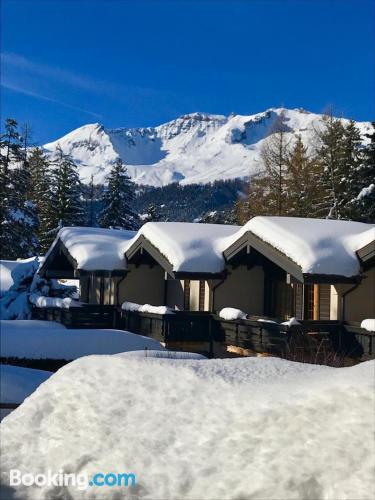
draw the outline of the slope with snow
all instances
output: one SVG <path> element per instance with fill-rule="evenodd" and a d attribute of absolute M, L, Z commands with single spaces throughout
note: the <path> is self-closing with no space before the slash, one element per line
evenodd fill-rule
<path fill-rule="evenodd" d="M 67 153 L 71 154 L 79 166 L 80 176 L 84 182 L 89 182 L 92 174 L 96 183 L 104 183 L 114 161 L 119 157 L 127 164 L 133 180 L 140 184 L 160 186 L 175 182 L 188 183 L 205 183 L 217 180 L 246 177 L 258 169 L 260 149 L 263 141 L 272 131 L 275 121 L 281 121 L 288 138 L 292 139 L 298 134 L 310 147 L 314 139 L 314 130 L 319 128 L 322 116 L 299 109 L 272 108 L 264 112 L 246 116 L 233 114 L 226 116 L 197 113 L 185 115 L 157 127 L 108 129 L 99 124 L 86 125 L 73 131 L 61 138 L 44 146 L 52 155 L 58 145 Z M 362 135 L 372 130 L 370 122 L 357 122 Z"/>
<path fill-rule="evenodd" d="M 17 409 L 4 419 L 0 427 L 2 448 L 2 481 L 4 498 L 13 497 L 9 485 L 9 469 L 20 469 L 21 473 L 76 472 L 89 478 L 96 473 L 134 473 L 138 484 L 133 492 L 123 487 L 89 487 L 82 491 L 73 486 L 16 486 L 16 497 L 25 500 L 55 498 L 117 500 L 121 498 L 180 500 L 252 499 L 261 500 L 335 500 L 340 499 L 365 500 L 374 498 L 373 465 L 375 446 L 372 436 L 375 430 L 374 409 L 374 362 L 367 362 L 354 367 L 338 369 L 290 362 L 274 358 L 256 358 L 221 360 L 190 360 L 104 356 L 90 356 L 66 365 L 42 385 Z"/>

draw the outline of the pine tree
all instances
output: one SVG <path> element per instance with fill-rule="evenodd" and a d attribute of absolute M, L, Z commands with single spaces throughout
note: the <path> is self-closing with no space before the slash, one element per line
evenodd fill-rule
<path fill-rule="evenodd" d="M 30 197 L 32 202 L 37 208 L 37 213 L 39 221 L 38 230 L 37 232 L 40 245 L 39 251 L 43 253 L 48 250 L 49 244 L 51 239 L 48 235 L 48 232 L 53 229 L 52 224 L 53 214 L 52 202 L 51 179 L 49 168 L 49 163 L 41 148 L 34 148 L 29 157 L 29 165 L 31 178 L 32 188 Z"/>
<path fill-rule="evenodd" d="M 0 137 L 0 186 L 1 190 L 0 203 L 0 251 L 2 259 L 10 259 L 15 258 L 17 249 L 15 245 L 13 216 L 16 199 L 15 194 L 14 177 L 11 165 L 21 160 L 21 148 L 19 134 L 17 128 L 17 121 L 8 117 L 5 122 L 4 131 Z"/>
<path fill-rule="evenodd" d="M 127 169 L 120 158 L 114 164 L 108 177 L 108 184 L 106 189 L 102 198 L 103 209 L 100 218 L 100 223 L 101 227 L 111 227 L 120 229 L 137 230 L 139 226 L 138 216 L 132 208 L 135 198 L 135 186 L 128 175 Z"/>
<path fill-rule="evenodd" d="M 18 243 L 19 249 L 18 253 L 19 257 L 29 257 L 37 255 L 39 251 L 39 240 L 37 235 L 39 223 L 37 211 L 37 201 L 32 200 L 32 195 L 33 185 L 30 168 L 29 157 L 29 148 L 31 144 L 31 130 L 29 125 L 25 124 L 22 128 L 22 132 L 20 136 L 21 150 L 21 161 L 14 171 L 15 181 L 15 185 L 17 193 L 17 208 L 19 216 L 15 229 L 18 239 Z"/>
<path fill-rule="evenodd" d="M 318 133 L 319 145 L 317 153 L 321 166 L 323 170 L 320 185 L 323 200 L 319 208 L 319 215 L 323 217 L 332 218 L 340 218 L 341 199 L 343 191 L 341 181 L 343 175 L 346 171 L 344 141 L 345 129 L 340 120 L 335 118 L 331 115 L 326 115 L 323 119 L 323 129 Z"/>
<path fill-rule="evenodd" d="M 362 142 L 360 133 L 354 121 L 350 121 L 344 128 L 343 145 L 343 161 L 338 183 L 338 193 L 337 210 L 339 218 L 353 220 L 357 219 L 356 209 L 353 202 L 356 198 L 361 188 L 360 174 L 362 161 L 363 161 Z"/>
<path fill-rule="evenodd" d="M 46 240 L 51 242 L 60 228 L 66 226 L 78 226 L 84 224 L 84 215 L 83 202 L 81 198 L 82 188 L 76 165 L 70 155 L 64 154 L 59 145 L 56 150 L 56 154 L 52 165 L 51 180 L 52 195 L 51 198 L 51 212 L 49 222 L 50 229 L 48 231 Z"/>
<path fill-rule="evenodd" d="M 357 172 L 358 185 L 356 186 L 357 192 L 355 197 L 352 202 L 352 207 L 355 215 L 355 219 L 362 222 L 375 223 L 375 122 L 372 123 L 373 129 L 372 133 L 366 135 L 370 142 L 364 147 L 362 154 L 362 160 Z"/>
<path fill-rule="evenodd" d="M 267 195 L 268 209 L 272 214 L 281 215 L 286 215 L 288 210 L 287 205 L 286 181 L 288 169 L 288 162 L 289 141 L 286 135 L 284 123 L 284 116 L 282 113 L 272 126 L 271 133 L 264 143 L 261 153 L 261 158 L 263 170 L 263 174 L 255 180 L 255 187 L 256 195 L 260 195 L 259 190 L 263 192 L 264 184 L 260 177 L 267 178 Z"/>
<path fill-rule="evenodd" d="M 87 209 L 87 224 L 90 228 L 94 226 L 95 218 L 94 204 L 95 200 L 95 190 L 93 174 L 92 174 L 90 179 L 90 183 L 88 189 L 88 195 L 86 199 Z"/>
<path fill-rule="evenodd" d="M 38 222 L 35 206 L 29 198 L 31 183 L 27 152 L 27 144 L 18 131 L 17 121 L 7 118 L 5 125 L 5 132 L 1 136 L 0 151 L 0 178 L 2 193 L 0 205 L 0 213 L 1 221 L 0 238 L 1 254 L 2 258 L 12 259 L 30 257 L 36 254 L 39 244 L 36 234 Z"/>
<path fill-rule="evenodd" d="M 308 154 L 308 149 L 303 143 L 299 135 L 288 157 L 288 173 L 286 181 L 286 186 L 288 201 L 288 215 L 299 217 L 315 217 L 319 211 L 320 199 L 319 179 L 322 173 L 321 167 L 315 157 Z"/>
<path fill-rule="evenodd" d="M 155 205 L 155 204 L 152 203 L 148 205 L 146 214 L 145 214 L 141 217 L 143 225 L 144 224 L 148 222 L 155 222 L 160 221 L 161 217 Z"/>

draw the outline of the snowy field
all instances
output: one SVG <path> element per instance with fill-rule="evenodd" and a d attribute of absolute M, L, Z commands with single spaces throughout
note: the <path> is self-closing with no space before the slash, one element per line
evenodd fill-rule
<path fill-rule="evenodd" d="M 66 365 L 44 383 L 16 410 L 1 423 L 3 493 L 10 494 L 8 470 L 15 467 L 23 472 L 45 473 L 47 469 L 93 474 L 98 472 L 135 473 L 137 478 L 136 489 L 131 496 L 124 487 L 88 487 L 84 492 L 71 487 L 18 487 L 16 499 L 105 499 L 135 498 L 158 500 L 203 499 L 364 500 L 373 498 L 374 432 L 374 362 L 368 362 L 349 368 L 340 369 L 295 363 L 275 358 L 256 358 L 221 360 L 176 360 L 112 356 L 88 356 Z"/>
<path fill-rule="evenodd" d="M 7 321 L 0 321 L 0 334 L 1 345 L 0 349 L 2 357 L 14 357 L 34 359 L 45 358 L 71 360 L 93 354 L 113 354 L 128 351 L 133 351 L 145 349 L 156 350 L 164 350 L 163 346 L 158 342 L 152 339 L 121 330 L 107 329 L 67 329 L 62 324 L 50 321 L 29 320 Z"/>

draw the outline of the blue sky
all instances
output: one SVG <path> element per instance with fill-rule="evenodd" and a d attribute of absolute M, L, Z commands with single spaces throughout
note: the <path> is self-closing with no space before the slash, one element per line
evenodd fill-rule
<path fill-rule="evenodd" d="M 2 0 L 1 31 L 1 98 L 2 120 L 7 116 L 13 116 L 21 123 L 31 123 L 35 141 L 43 143 L 53 140 L 83 124 L 99 122 L 108 127 L 154 126 L 188 112 L 199 111 L 221 114 L 237 113 L 250 114 L 275 106 L 302 107 L 318 113 L 332 106 L 337 114 L 360 120 L 374 119 L 375 87 L 374 54 L 375 31 L 374 0 L 368 0 L 202 0 L 198 1 L 118 0 L 62 0 Z"/>

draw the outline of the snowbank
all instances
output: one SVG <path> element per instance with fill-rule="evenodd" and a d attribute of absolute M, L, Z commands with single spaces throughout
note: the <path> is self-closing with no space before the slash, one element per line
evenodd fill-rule
<path fill-rule="evenodd" d="M 64 244 L 72 258 L 77 262 L 77 269 L 90 271 L 93 270 L 124 270 L 126 266 L 124 254 L 129 240 L 137 234 L 133 231 L 85 227 L 65 227 L 60 230 L 54 242 L 45 257 L 46 261 L 52 250 L 59 240 Z"/>
<path fill-rule="evenodd" d="M 265 500 L 338 499 L 365 500 L 373 498 L 374 418 L 374 361 L 349 368 L 336 369 L 289 362 L 274 358 L 257 358 L 197 361 L 193 360 L 160 361 L 110 356 L 94 356 L 80 359 L 63 367 L 2 422 L 1 429 L 3 484 L 9 486 L 8 469 L 19 469 L 23 472 L 44 473 L 48 470 L 93 474 L 99 471 L 116 473 L 129 472 L 136 474 L 138 486 L 132 497 L 140 499 L 250 499 Z M 70 485 L 65 488 L 29 487 L 19 486 L 16 495 L 24 500 L 40 498 L 68 498 L 80 500 L 98 498 L 113 500 L 126 496 L 116 487 L 89 488 L 80 492 Z"/>
<path fill-rule="evenodd" d="M 77 307 L 81 306 L 79 302 L 69 297 L 62 298 L 42 296 L 37 294 L 31 294 L 29 297 L 30 302 L 39 308 L 53 307 L 60 308 L 68 309 L 73 306 Z"/>
<path fill-rule="evenodd" d="M 197 353 L 186 352 L 172 351 L 160 351 L 144 350 L 142 351 L 131 351 L 123 353 L 116 354 L 116 356 L 127 358 L 146 358 L 169 359 L 173 360 L 178 359 L 182 360 L 191 359 L 199 360 L 197 359 L 207 359 L 205 356 Z"/>
<path fill-rule="evenodd" d="M 0 365 L 0 402 L 5 403 L 22 403 L 25 398 L 35 391 L 37 387 L 51 376 L 52 372 L 45 371 L 9 365 Z"/>
<path fill-rule="evenodd" d="M 268 243 L 288 257 L 301 268 L 302 273 L 313 274 L 341 275 L 349 277 L 358 275 L 361 266 L 355 252 L 375 239 L 375 225 L 357 222 L 320 219 L 281 217 L 271 217 L 259 216 L 253 218 L 238 231 L 236 235 L 227 239 L 227 248 L 247 232 L 251 233 Z"/>
<path fill-rule="evenodd" d="M 124 310 L 129 311 L 136 311 L 140 312 L 157 314 L 161 315 L 168 314 L 174 314 L 175 312 L 172 308 L 165 306 L 155 306 L 148 304 L 143 304 L 143 305 L 131 302 L 126 301 L 122 304 L 121 308 Z"/>
<path fill-rule="evenodd" d="M 375 332 L 375 319 L 366 319 L 361 322 L 361 328 L 363 328 L 371 332 Z"/>
<path fill-rule="evenodd" d="M 212 224 L 204 224 L 173 222 L 149 222 L 142 226 L 134 240 L 130 243 L 129 247 L 143 236 L 154 246 L 158 249 L 163 256 L 167 258 L 175 272 L 201 272 L 216 273 L 221 272 L 224 268 L 225 264 L 222 252 L 223 252 L 226 239 L 235 233 L 239 230 L 239 226 Z"/>
<path fill-rule="evenodd" d="M 121 352 L 146 349 L 155 350 L 164 350 L 160 343 L 152 339 L 125 331 L 109 329 L 67 329 L 62 325 L 53 321 L 22 320 L 18 321 L 1 321 L 1 356 L 6 357 L 14 357 L 35 359 L 44 358 L 72 360 L 84 356 L 92 354 L 113 354 Z"/>
<path fill-rule="evenodd" d="M 224 307 L 226 308 L 221 309 L 219 313 L 219 317 L 225 320 L 227 320 L 246 319 L 247 315 L 246 313 L 238 309 L 229 307 Z"/>

